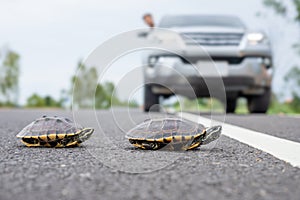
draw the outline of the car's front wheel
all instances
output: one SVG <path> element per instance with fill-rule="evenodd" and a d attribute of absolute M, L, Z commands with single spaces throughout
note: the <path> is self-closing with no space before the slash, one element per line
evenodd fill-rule
<path fill-rule="evenodd" d="M 144 90 L 144 111 L 147 112 L 151 111 L 152 112 L 159 112 L 159 107 L 160 109 L 159 102 L 159 95 L 153 93 L 152 91 L 151 84 L 146 84 Z"/>
<path fill-rule="evenodd" d="M 248 109 L 250 113 L 266 113 L 268 109 L 270 102 L 271 94 L 271 90 L 270 88 L 266 88 L 264 93 L 262 95 L 256 96 L 248 97 Z"/>

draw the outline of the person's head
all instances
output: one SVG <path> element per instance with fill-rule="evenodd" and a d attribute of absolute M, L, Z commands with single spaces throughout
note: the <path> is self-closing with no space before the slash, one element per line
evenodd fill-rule
<path fill-rule="evenodd" d="M 150 28 L 154 27 L 154 21 L 152 15 L 149 13 L 147 13 L 143 15 L 143 19 L 146 24 L 150 27 L 152 27 Z"/>

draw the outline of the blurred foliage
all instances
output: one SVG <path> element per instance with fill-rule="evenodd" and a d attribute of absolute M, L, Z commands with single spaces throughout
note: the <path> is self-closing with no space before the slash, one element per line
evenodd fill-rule
<path fill-rule="evenodd" d="M 17 105 L 13 103 L 8 101 L 9 102 L 0 102 L 0 107 L 13 107 L 17 106 Z"/>
<path fill-rule="evenodd" d="M 298 23 L 299 26 L 300 20 L 300 0 L 263 0 L 264 5 L 267 7 L 272 9 L 279 15 L 286 18 L 288 17 L 287 14 L 290 13 L 290 12 L 293 13 L 295 12 L 295 16 L 293 16 L 293 18 L 294 22 Z M 293 45 L 293 47 L 300 56 L 300 44 L 298 41 L 297 43 Z M 291 8 L 289 5 L 290 3 L 292 6 Z M 292 11 L 289 9 L 293 9 L 293 11 L 291 12 Z"/>
<path fill-rule="evenodd" d="M 297 16 L 295 18 L 296 21 L 300 22 L 300 0 L 293 0 L 297 13 Z"/>
<path fill-rule="evenodd" d="M 71 81 L 72 83 L 72 87 L 70 92 L 73 97 L 73 106 L 77 108 L 90 108 L 103 109 L 107 109 L 113 106 L 121 106 L 138 107 L 137 101 L 126 102 L 122 102 L 117 96 L 115 90 L 115 86 L 112 82 L 98 83 L 98 73 L 96 67 L 86 67 L 83 63 L 79 62 L 77 68 L 77 72 L 76 76 L 73 76 Z"/>
<path fill-rule="evenodd" d="M 268 114 L 296 114 L 297 112 L 291 105 L 289 102 L 280 102 L 275 94 L 273 94 L 272 97 L 270 106 L 268 110 Z"/>
<path fill-rule="evenodd" d="M 295 49 L 296 53 L 300 55 L 300 43 L 296 44 L 293 44 L 293 46 L 291 46 Z"/>
<path fill-rule="evenodd" d="M 291 108 L 292 108 L 294 112 L 300 113 L 300 71 L 299 67 L 294 66 L 285 76 L 284 79 L 286 81 L 287 85 L 290 89 L 292 94 L 292 100 L 289 104 Z"/>
<path fill-rule="evenodd" d="M 293 8 L 296 12 L 294 19 L 296 22 L 300 22 L 300 0 L 263 0 L 264 5 L 272 9 L 278 14 L 284 17 L 288 16 L 286 15 L 292 10 L 289 10 L 288 4 L 291 3 L 293 7 Z"/>
<path fill-rule="evenodd" d="M 291 102 L 280 103 L 277 99 L 278 98 L 272 98 L 272 102 L 269 110 L 273 112 L 294 113 L 300 113 L 300 70 L 299 66 L 295 66 L 285 75 L 284 79 L 287 84 L 289 89 L 291 90 L 292 98 Z M 286 18 L 288 13 L 294 13 L 295 11 L 295 16 L 293 16 L 293 20 L 299 25 L 300 21 L 300 0 L 263 0 L 264 5 L 272 9 L 278 14 Z M 300 55 L 300 43 L 298 39 L 297 42 L 292 46 L 295 50 L 298 55 Z M 292 9 L 294 10 L 289 10 Z"/>
<path fill-rule="evenodd" d="M 284 1 L 278 0 L 263 0 L 264 5 L 267 7 L 269 7 L 275 10 L 277 14 L 279 14 L 283 16 L 286 16 L 287 10 L 287 9 L 284 3 L 282 2 Z"/>
<path fill-rule="evenodd" d="M 296 67 L 294 67 L 285 75 L 284 80 L 288 83 L 294 85 L 300 86 L 300 70 L 299 68 L 295 66 Z M 292 90 L 296 92 L 294 87 L 293 89 L 292 87 Z M 296 91 L 299 93 L 300 91 Z"/>
<path fill-rule="evenodd" d="M 94 97 L 95 91 L 95 87 L 97 84 L 97 77 L 98 77 L 96 68 L 91 67 L 93 68 L 88 68 L 85 66 L 80 62 L 79 61 L 77 68 L 77 75 L 72 77 L 72 89 L 71 93 L 73 96 L 73 104 L 81 108 L 92 108 L 93 104 Z"/>
<path fill-rule="evenodd" d="M 27 100 L 26 108 L 27 107 L 55 107 L 57 108 L 62 107 L 62 101 L 57 101 L 50 96 L 48 96 L 42 97 L 37 94 L 32 94 Z"/>
<path fill-rule="evenodd" d="M 19 89 L 19 77 L 20 73 L 19 64 L 19 55 L 15 52 L 11 50 L 4 48 L 2 50 L 1 48 L 0 61 L 0 102 L 1 100 L 0 106 L 17 106 L 18 97 Z"/>

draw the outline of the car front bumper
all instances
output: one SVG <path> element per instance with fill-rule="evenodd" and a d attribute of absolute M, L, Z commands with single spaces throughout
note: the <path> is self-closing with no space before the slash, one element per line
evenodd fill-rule
<path fill-rule="evenodd" d="M 177 93 L 187 96 L 191 96 L 185 93 L 192 93 L 188 88 L 192 88 L 194 91 L 197 97 L 211 96 L 209 90 L 223 90 L 227 93 L 232 92 L 238 92 L 242 95 L 262 94 L 264 92 L 264 88 L 270 87 L 272 78 L 272 67 L 268 66 L 271 62 L 267 62 L 261 57 L 244 57 L 241 59 L 234 60 L 234 58 L 230 57 L 215 59 L 215 61 L 206 59 L 199 62 L 189 63 L 178 57 L 174 57 L 162 56 L 157 59 L 157 61 L 150 66 L 145 67 L 145 78 L 147 82 L 156 84 L 156 87 L 154 87 L 153 92 L 158 94 Z M 158 85 L 164 86 L 160 88 Z M 169 91 L 165 89 L 167 87 Z"/>

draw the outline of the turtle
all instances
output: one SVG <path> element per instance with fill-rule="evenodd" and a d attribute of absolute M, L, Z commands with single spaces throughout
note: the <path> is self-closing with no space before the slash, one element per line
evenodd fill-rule
<path fill-rule="evenodd" d="M 163 148 L 167 150 L 191 150 L 196 148 L 201 145 L 205 145 L 219 138 L 222 130 L 222 126 L 218 125 L 206 129 L 204 125 L 195 123 L 190 121 L 177 118 L 158 118 L 156 119 L 148 119 L 143 122 L 139 124 L 128 132 L 125 136 L 133 146 L 141 149 L 150 150 L 157 150 Z"/>
<path fill-rule="evenodd" d="M 56 117 L 58 116 L 50 117 L 44 116 L 35 120 L 20 131 L 15 137 L 22 139 L 21 140 L 24 144 L 29 147 L 68 147 L 77 146 L 83 142 L 90 138 L 95 129 L 91 128 L 85 128 L 75 123 L 69 119 L 64 117 Z"/>

